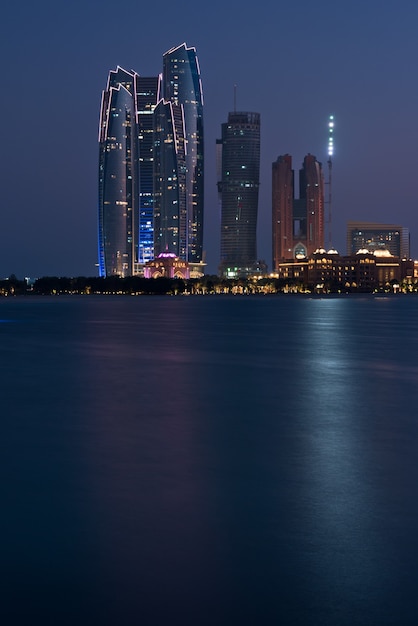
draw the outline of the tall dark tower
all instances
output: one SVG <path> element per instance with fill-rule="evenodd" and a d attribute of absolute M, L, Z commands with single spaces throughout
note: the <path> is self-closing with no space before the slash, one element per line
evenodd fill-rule
<path fill-rule="evenodd" d="M 228 116 L 228 122 L 222 124 L 222 139 L 216 143 L 221 146 L 221 158 L 220 179 L 217 183 L 221 201 L 221 256 L 220 273 L 227 276 L 251 273 L 251 267 L 256 263 L 257 257 L 256 235 L 258 207 L 260 156 L 260 113 L 246 112 L 231 112 Z"/>
<path fill-rule="evenodd" d="M 317 160 L 315 156 L 308 154 L 304 159 L 302 168 L 299 172 L 299 192 L 300 200 L 304 201 L 306 209 L 306 231 L 305 242 L 308 256 L 316 250 L 324 247 L 324 180 L 322 166 Z M 299 239 L 302 243 L 302 238 Z"/>
<path fill-rule="evenodd" d="M 273 270 L 277 268 L 277 262 L 283 259 L 292 258 L 293 254 L 292 250 L 293 246 L 293 214 L 294 192 L 294 173 L 292 167 L 292 157 L 288 154 L 278 157 L 277 161 L 273 163 L 272 206 L 272 240 L 273 262 Z"/>
<path fill-rule="evenodd" d="M 316 250 L 324 247 L 324 182 L 321 164 L 317 161 L 315 156 L 308 154 L 304 159 L 302 167 L 299 172 L 299 199 L 295 198 L 294 183 L 294 172 L 292 168 L 292 159 L 290 155 L 279 156 L 277 161 L 273 163 L 272 190 L 272 225 L 273 247 L 273 270 L 277 270 L 281 261 L 310 255 Z"/>

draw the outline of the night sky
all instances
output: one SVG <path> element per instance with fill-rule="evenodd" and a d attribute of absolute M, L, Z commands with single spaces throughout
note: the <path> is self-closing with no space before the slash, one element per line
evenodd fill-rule
<path fill-rule="evenodd" d="M 120 65 L 146 76 L 162 72 L 162 53 L 183 42 L 196 47 L 201 69 L 205 107 L 205 247 L 209 272 L 216 273 L 219 260 L 219 220 L 215 168 L 215 142 L 234 103 L 234 83 L 237 87 L 237 109 L 261 112 L 261 182 L 258 230 L 258 257 L 271 265 L 271 164 L 280 154 L 291 153 L 296 170 L 310 151 L 326 166 L 327 116 L 335 115 L 335 153 L 333 163 L 333 245 L 344 255 L 346 223 L 349 219 L 398 223 L 411 229 L 411 256 L 418 257 L 417 139 L 418 83 L 416 75 L 418 6 L 415 0 L 393 2 L 373 0 L 338 3 L 327 0 L 287 2 L 212 1 L 205 4 L 191 1 L 123 2 L 76 0 L 67 3 L 22 1 L 3 6 L 0 23 L 3 81 L 1 104 L 1 138 L 0 278 L 14 273 L 19 277 L 97 275 L 97 137 L 101 92 L 106 84 L 108 70 Z"/>

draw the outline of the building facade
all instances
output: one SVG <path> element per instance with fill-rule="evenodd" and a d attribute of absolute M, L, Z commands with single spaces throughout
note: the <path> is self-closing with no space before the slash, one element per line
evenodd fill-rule
<path fill-rule="evenodd" d="M 154 236 L 155 256 L 170 252 L 183 260 L 187 260 L 187 201 L 186 178 L 186 141 L 183 108 L 169 101 L 161 100 L 157 106 L 155 113 L 154 182 Z"/>
<path fill-rule="evenodd" d="M 155 158 L 158 162 L 155 180 L 157 185 L 155 210 L 158 215 L 154 239 L 156 255 L 167 250 L 174 253 L 181 259 L 197 264 L 203 260 L 204 174 L 203 99 L 199 64 L 195 48 L 189 48 L 184 44 L 171 49 L 164 54 L 163 59 L 162 94 L 164 103 L 156 110 L 156 122 L 158 138 Z M 161 128 L 165 128 L 166 140 L 162 142 Z M 179 194 L 179 199 L 174 198 L 174 186 Z M 175 227 L 173 220 L 178 223 Z"/>
<path fill-rule="evenodd" d="M 415 267 L 413 261 L 395 257 L 386 250 L 377 250 L 373 253 L 366 250 L 361 250 L 355 254 L 341 257 L 336 251 L 326 251 L 320 248 L 307 258 L 283 261 L 279 263 L 275 273 L 277 277 L 288 284 L 291 290 L 307 290 L 311 292 L 324 292 L 349 291 L 372 292 L 376 290 L 383 290 L 393 289 L 396 284 L 412 284 L 415 279 Z"/>
<path fill-rule="evenodd" d="M 118 275 L 122 277 L 142 273 L 145 264 L 161 253 L 169 252 L 184 260 L 194 264 L 203 263 L 203 100 L 199 66 L 195 50 L 183 44 L 168 51 L 163 57 L 163 74 L 155 77 L 143 77 L 119 67 L 109 73 L 108 83 L 102 97 L 99 138 L 99 221 L 98 236 L 100 276 Z"/>
<path fill-rule="evenodd" d="M 136 114 L 139 150 L 138 149 L 139 204 L 139 227 L 137 253 L 138 264 L 144 264 L 154 258 L 154 154 L 155 132 L 154 112 L 157 104 L 160 100 L 161 84 L 161 76 L 153 77 L 144 77 L 136 75 Z"/>
<path fill-rule="evenodd" d="M 222 125 L 222 139 L 217 141 L 218 153 L 222 163 L 218 169 L 220 176 L 218 183 L 221 210 L 220 273 L 226 276 L 251 274 L 257 259 L 257 228 L 260 158 L 260 114 L 252 112 L 233 112 L 228 114 L 228 121 Z"/>
<path fill-rule="evenodd" d="M 173 253 L 161 253 L 153 260 L 147 262 L 144 268 L 144 278 L 157 278 L 164 277 L 171 278 L 190 279 L 190 271 L 188 262 L 180 259 Z"/>
<path fill-rule="evenodd" d="M 135 237 L 136 219 L 138 212 L 138 198 L 136 169 L 137 165 L 137 137 L 134 89 L 134 74 L 126 71 L 119 67 L 109 73 L 107 87 L 102 96 L 99 136 L 99 229 L 98 237 L 99 269 L 100 276 L 120 275 L 125 276 L 132 274 L 135 257 Z"/>
<path fill-rule="evenodd" d="M 314 155 L 309 154 L 305 156 L 302 167 L 299 172 L 299 198 L 295 198 L 294 172 L 292 168 L 292 157 L 287 154 L 279 157 L 272 167 L 272 234 L 273 270 L 277 269 L 279 263 L 283 260 L 309 256 L 316 250 L 324 247 L 324 179 L 321 165 Z"/>
<path fill-rule="evenodd" d="M 408 259 L 410 258 L 410 238 L 409 229 L 399 225 L 374 223 L 370 222 L 359 222 L 351 221 L 347 223 L 347 254 L 356 254 L 359 250 L 366 249 L 372 252 L 376 250 L 388 250 L 393 256 Z"/>

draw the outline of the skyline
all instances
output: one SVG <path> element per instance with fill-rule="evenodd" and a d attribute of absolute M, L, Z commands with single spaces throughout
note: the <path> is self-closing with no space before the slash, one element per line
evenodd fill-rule
<path fill-rule="evenodd" d="M 261 177 L 258 228 L 258 257 L 271 265 L 271 166 L 280 154 L 291 153 L 295 167 L 299 168 L 306 153 L 313 153 L 324 167 L 327 157 L 327 121 L 330 114 L 335 115 L 336 135 L 333 163 L 333 246 L 345 254 L 346 224 L 351 220 L 401 224 L 411 231 L 411 257 L 418 257 L 418 222 L 414 187 L 417 126 L 414 122 L 418 98 L 417 86 L 411 79 L 410 63 L 418 50 L 414 29 L 418 8 L 411 2 L 404 2 L 401 9 L 372 1 L 365 7 L 356 2 L 345 8 L 301 2 L 296 6 L 258 7 L 255 13 L 235 10 L 243 5 L 233 2 L 221 11 L 220 1 L 200 8 L 197 24 L 194 5 L 186 2 L 181 13 L 168 2 L 140 13 L 137 3 L 127 1 L 126 10 L 141 26 L 141 38 L 110 36 L 114 5 L 108 2 L 83 4 L 77 1 L 57 12 L 46 3 L 8 6 L 2 21 L 2 52 L 7 61 L 8 95 L 1 104 L 5 150 L 1 154 L 0 276 L 87 275 L 97 274 L 97 139 L 100 96 L 108 71 L 118 65 L 147 76 L 159 71 L 158 60 L 165 51 L 185 41 L 197 49 L 202 74 L 205 124 L 205 222 L 204 245 L 209 272 L 216 272 L 219 260 L 220 225 L 216 184 L 216 139 L 229 112 L 234 110 L 234 85 L 238 85 L 236 109 L 261 112 Z"/>

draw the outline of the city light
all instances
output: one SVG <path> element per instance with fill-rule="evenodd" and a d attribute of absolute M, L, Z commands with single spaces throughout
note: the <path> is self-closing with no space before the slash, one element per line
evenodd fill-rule
<path fill-rule="evenodd" d="M 328 155 L 330 158 L 333 156 L 334 150 L 334 142 L 333 138 L 334 124 L 334 116 L 330 114 L 328 124 Z"/>

